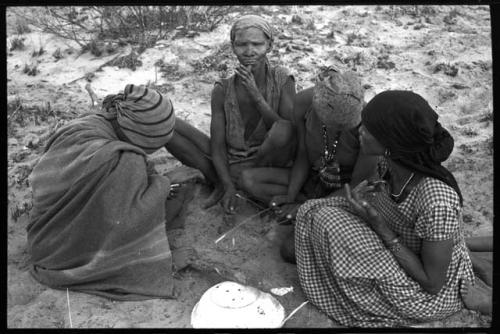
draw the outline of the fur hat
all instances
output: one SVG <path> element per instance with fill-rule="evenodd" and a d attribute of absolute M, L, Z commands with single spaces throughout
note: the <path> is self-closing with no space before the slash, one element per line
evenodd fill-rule
<path fill-rule="evenodd" d="M 330 67 L 320 73 L 316 79 L 316 84 L 314 89 L 313 104 L 313 109 L 323 123 L 327 125 L 334 124 L 348 128 L 352 128 L 358 125 L 361 121 L 361 111 L 364 105 L 364 91 L 360 80 L 354 72 L 350 71 L 342 72 L 334 68 Z"/>

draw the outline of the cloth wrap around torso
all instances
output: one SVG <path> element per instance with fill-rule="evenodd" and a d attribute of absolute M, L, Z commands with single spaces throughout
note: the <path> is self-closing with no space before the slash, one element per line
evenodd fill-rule
<path fill-rule="evenodd" d="M 75 290 L 121 300 L 135 300 L 171 297 L 173 287 L 171 254 L 165 230 L 165 203 L 171 182 L 161 175 L 148 175 L 146 168 L 145 152 L 136 146 L 118 140 L 110 123 L 98 113 L 75 120 L 60 129 L 51 137 L 39 162 L 33 170 L 30 181 L 33 189 L 33 208 L 28 228 L 28 245 L 32 263 L 31 272 L 38 281 L 53 288 Z"/>
<path fill-rule="evenodd" d="M 253 159 L 265 138 L 267 131 L 264 121 L 261 117 L 256 126 L 245 140 L 245 125 L 240 111 L 235 86 L 235 82 L 236 74 L 228 78 L 216 81 L 215 85 L 221 85 L 224 91 L 224 109 L 226 125 L 225 129 L 228 160 L 230 164 Z M 275 113 L 279 113 L 280 100 L 283 88 L 286 82 L 289 77 L 294 80 L 288 69 L 280 66 L 272 67 L 266 61 L 266 89 L 263 95 L 266 101 Z"/>

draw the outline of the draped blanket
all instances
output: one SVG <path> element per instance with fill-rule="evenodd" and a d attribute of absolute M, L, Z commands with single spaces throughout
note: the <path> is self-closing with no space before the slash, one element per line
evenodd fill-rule
<path fill-rule="evenodd" d="M 38 281 L 53 288 L 71 289 L 121 300 L 137 300 L 172 296 L 172 259 L 165 229 L 165 203 L 170 184 L 168 179 L 159 175 L 147 175 L 144 151 L 132 145 L 118 140 L 109 123 L 100 115 L 90 115 L 74 121 L 62 128 L 51 137 L 39 162 L 31 174 L 31 183 L 33 190 L 33 208 L 28 228 L 28 245 L 32 260 L 31 272 Z"/>

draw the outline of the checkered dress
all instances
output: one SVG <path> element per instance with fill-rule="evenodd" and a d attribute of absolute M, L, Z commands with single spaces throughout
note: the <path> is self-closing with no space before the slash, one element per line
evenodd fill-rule
<path fill-rule="evenodd" d="M 299 210 L 296 221 L 295 242 L 298 271 L 301 285 L 309 300 L 331 317 L 345 326 L 368 327 L 403 326 L 418 322 L 441 319 L 460 310 L 463 306 L 459 292 L 461 284 L 467 280 L 474 281 L 472 266 L 463 236 L 461 210 L 457 194 L 453 189 L 441 181 L 428 177 L 421 180 L 404 201 L 398 204 L 391 200 L 386 191 L 381 191 L 370 201 L 400 238 L 401 242 L 419 255 L 422 240 L 435 241 L 453 239 L 454 243 L 451 261 L 446 274 L 446 283 L 437 295 L 428 294 L 416 281 L 409 277 L 380 239 L 362 219 L 356 215 L 345 197 L 333 197 L 307 201 Z"/>

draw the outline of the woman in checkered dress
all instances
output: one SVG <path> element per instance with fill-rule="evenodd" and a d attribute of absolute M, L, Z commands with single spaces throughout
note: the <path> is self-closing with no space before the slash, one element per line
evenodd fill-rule
<path fill-rule="evenodd" d="M 438 116 L 421 96 L 407 91 L 386 91 L 375 96 L 363 110 L 360 137 L 361 150 L 366 154 L 384 156 L 372 178 L 362 182 L 352 190 L 346 185 L 346 195 L 307 201 L 298 211 L 295 235 L 296 258 L 301 285 L 309 300 L 331 317 L 345 326 L 368 327 L 409 325 L 416 322 L 442 319 L 463 308 L 462 292 L 473 286 L 475 280 L 462 229 L 462 195 L 453 175 L 440 164 L 449 157 L 453 147 L 453 139 L 437 120 Z"/>

